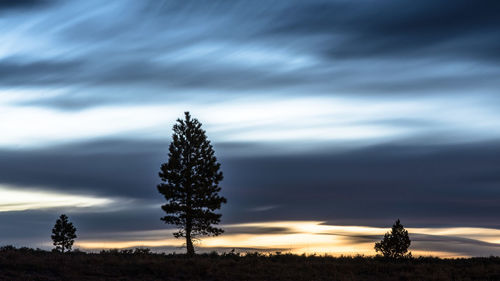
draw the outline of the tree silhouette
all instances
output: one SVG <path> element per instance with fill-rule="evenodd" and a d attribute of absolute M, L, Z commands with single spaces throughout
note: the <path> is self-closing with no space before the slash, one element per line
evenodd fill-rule
<path fill-rule="evenodd" d="M 375 243 L 375 247 L 376 252 L 381 252 L 384 257 L 394 258 L 411 257 L 411 252 L 406 254 L 411 243 L 407 230 L 405 230 L 399 219 L 398 219 L 392 227 L 392 230 L 384 235 L 384 238 L 379 242 Z"/>
<path fill-rule="evenodd" d="M 168 214 L 161 219 L 166 223 L 176 225 L 179 230 L 173 235 L 177 238 L 185 236 L 186 240 L 187 255 L 194 256 L 193 238 L 204 235 L 216 236 L 223 233 L 222 229 L 211 226 L 220 222 L 221 214 L 214 213 L 215 209 L 220 209 L 222 203 L 226 203 L 226 199 L 218 195 L 221 189 L 219 182 L 224 178 L 219 165 L 215 156 L 213 148 L 205 133 L 201 128 L 202 124 L 196 119 L 192 119 L 189 112 L 185 112 L 185 120 L 177 119 L 177 123 L 173 127 L 172 141 L 169 146 L 168 161 L 161 165 L 160 177 L 163 182 L 157 186 L 159 192 L 164 195 L 168 203 L 161 207 Z"/>
<path fill-rule="evenodd" d="M 74 242 L 74 239 L 77 238 L 76 229 L 71 222 L 68 221 L 68 217 L 64 214 L 62 214 L 55 224 L 53 228 L 51 237 L 53 241 L 53 245 L 55 246 L 55 250 L 60 251 L 63 253 L 67 250 L 70 251 Z"/>

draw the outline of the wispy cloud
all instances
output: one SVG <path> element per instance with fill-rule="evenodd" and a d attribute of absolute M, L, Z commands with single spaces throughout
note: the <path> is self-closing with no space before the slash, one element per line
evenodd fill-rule
<path fill-rule="evenodd" d="M 48 191 L 44 188 L 19 189 L 13 186 L 9 186 L 1 185 L 0 188 L 0 212 L 5 212 L 31 210 L 36 210 L 52 208 L 68 208 L 72 209 L 85 208 L 104 206 L 111 204 L 114 200 L 107 198 L 100 198 L 92 196 L 70 194 L 59 192 L 52 192 Z"/>
<path fill-rule="evenodd" d="M 430 143 L 434 142 L 428 135 L 434 135 L 434 139 L 443 142 L 457 142 L 479 141 L 498 138 L 500 133 L 494 129 L 500 121 L 498 112 L 481 108 L 472 101 L 452 101 L 434 98 L 414 100 L 369 101 L 327 97 L 257 98 L 238 98 L 215 102 L 189 102 L 182 100 L 163 105 L 131 105 L 95 107 L 74 112 L 33 106 L 16 106 L 7 98 L 17 93 L 5 92 L 7 102 L 0 104 L 0 118 L 10 121 L 0 123 L 0 130 L 8 133 L 0 141 L 0 146 L 45 146 L 53 144 L 100 138 L 121 137 L 148 139 L 168 139 L 168 129 L 176 118 L 185 110 L 191 110 L 195 116 L 204 122 L 213 140 L 220 142 L 274 142 L 333 141 L 357 141 L 361 144 L 371 144 L 417 137 L 424 137 L 425 142 Z M 395 120 L 411 119 L 426 126 L 413 126 L 407 123 L 404 127 Z"/>

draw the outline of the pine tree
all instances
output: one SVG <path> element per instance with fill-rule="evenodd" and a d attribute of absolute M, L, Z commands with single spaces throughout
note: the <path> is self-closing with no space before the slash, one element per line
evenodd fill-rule
<path fill-rule="evenodd" d="M 387 232 L 381 242 L 375 243 L 375 247 L 376 252 L 381 252 L 384 257 L 394 258 L 411 257 L 411 252 L 406 254 L 411 243 L 407 230 L 405 230 L 399 219 L 398 219 L 392 227 L 391 232 Z"/>
<path fill-rule="evenodd" d="M 53 241 L 53 245 L 55 246 L 55 250 L 59 251 L 63 253 L 67 250 L 70 251 L 74 242 L 74 239 L 77 238 L 76 229 L 71 222 L 68 221 L 68 217 L 64 214 L 62 214 L 55 224 L 53 228 L 51 237 Z"/>
<path fill-rule="evenodd" d="M 219 182 L 223 180 L 223 175 L 211 144 L 206 136 L 205 131 L 201 129 L 202 124 L 196 119 L 192 119 L 189 112 L 185 112 L 185 120 L 179 119 L 173 127 L 172 141 L 169 147 L 168 162 L 161 165 L 160 177 L 162 181 L 157 187 L 159 192 L 164 195 L 167 203 L 161 207 L 168 214 L 161 219 L 166 223 L 176 225 L 179 230 L 173 234 L 176 238 L 185 237 L 186 241 L 187 255 L 194 255 L 193 239 L 202 235 L 217 236 L 223 233 L 223 229 L 212 226 L 220 222 L 221 214 L 215 213 L 215 209 L 220 209 L 222 203 L 226 203 L 226 199 L 218 194 L 221 189 Z"/>

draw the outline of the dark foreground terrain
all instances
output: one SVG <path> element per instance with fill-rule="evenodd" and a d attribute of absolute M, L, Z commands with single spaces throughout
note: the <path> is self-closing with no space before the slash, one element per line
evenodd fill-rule
<path fill-rule="evenodd" d="M 108 251 L 97 254 L 89 254 L 77 252 L 64 254 L 23 248 L 2 247 L 0 251 L 0 280 L 388 280 L 500 280 L 500 257 L 461 259 L 417 258 L 398 261 L 386 260 L 382 258 L 362 257 L 348 257 L 340 258 L 313 256 L 279 255 L 264 256 L 257 254 L 242 256 L 231 254 L 218 255 L 214 254 L 202 255 L 191 258 L 181 255 L 149 254 L 147 250 Z"/>

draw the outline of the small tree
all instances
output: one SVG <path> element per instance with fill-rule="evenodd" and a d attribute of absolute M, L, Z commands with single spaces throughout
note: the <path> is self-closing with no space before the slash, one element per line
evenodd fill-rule
<path fill-rule="evenodd" d="M 219 165 L 215 156 L 213 148 L 205 133 L 201 128 L 202 124 L 196 119 L 192 119 L 189 112 L 185 112 L 185 120 L 178 119 L 173 128 L 172 142 L 169 147 L 168 162 L 161 165 L 160 177 L 162 181 L 157 187 L 159 192 L 164 195 L 168 203 L 162 206 L 167 215 L 161 218 L 165 223 L 176 225 L 179 230 L 173 234 L 176 238 L 185 237 L 186 241 L 187 255 L 194 256 L 193 238 L 204 235 L 216 236 L 224 233 L 222 229 L 211 226 L 220 222 L 221 214 L 215 213 L 215 209 L 220 209 L 222 203 L 227 203 L 226 199 L 218 195 L 221 189 L 219 182 L 224 178 Z"/>
<path fill-rule="evenodd" d="M 64 253 L 65 250 L 70 251 L 74 242 L 74 239 L 77 238 L 76 229 L 71 222 L 68 221 L 68 217 L 64 214 L 62 214 L 55 224 L 53 228 L 51 237 L 53 241 L 53 245 L 55 246 L 55 250 Z"/>
<path fill-rule="evenodd" d="M 379 242 L 375 243 L 375 247 L 376 252 L 381 252 L 384 257 L 394 258 L 411 257 L 411 252 L 406 254 L 411 243 L 407 230 L 405 230 L 399 219 L 398 219 L 392 227 L 392 230 L 384 235 L 384 238 Z"/>

